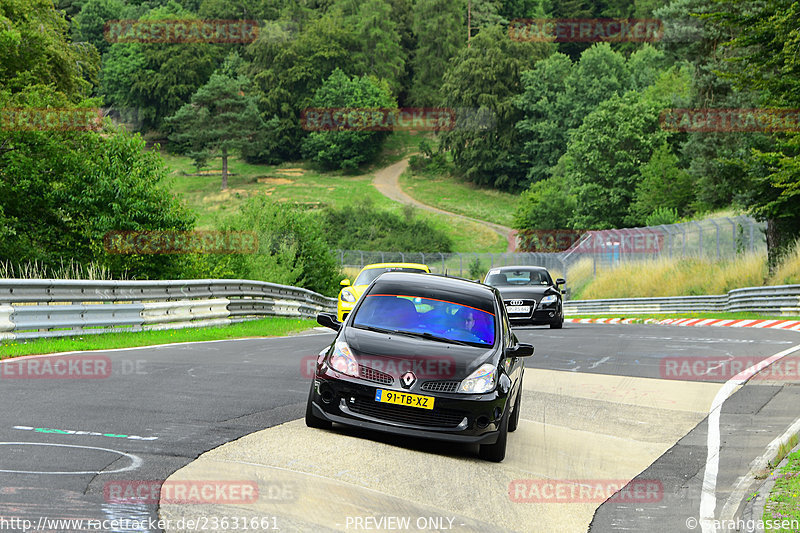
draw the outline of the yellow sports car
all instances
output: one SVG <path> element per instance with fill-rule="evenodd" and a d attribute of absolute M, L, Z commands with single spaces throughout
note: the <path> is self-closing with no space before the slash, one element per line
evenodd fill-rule
<path fill-rule="evenodd" d="M 382 273 L 392 271 L 426 273 L 431 273 L 429 268 L 426 264 L 412 263 L 377 263 L 368 265 L 362 268 L 352 285 L 350 279 L 344 279 L 340 283 L 343 287 L 338 295 L 337 308 L 337 316 L 339 321 L 343 322 L 360 297 L 372 281 Z"/>

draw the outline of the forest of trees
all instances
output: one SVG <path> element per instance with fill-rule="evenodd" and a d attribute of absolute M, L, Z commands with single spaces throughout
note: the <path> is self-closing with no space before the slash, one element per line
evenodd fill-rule
<path fill-rule="evenodd" d="M 661 127 L 660 116 L 668 108 L 800 108 L 800 60 L 793 50 L 800 37 L 798 5 L 787 0 L 599 0 L 135 0 L 41 0 L 1 0 L 0 5 L 0 107 L 101 106 L 147 135 L 171 140 L 169 149 L 192 155 L 200 164 L 212 156 L 238 155 L 251 162 L 273 163 L 304 158 L 326 169 L 352 170 L 374 159 L 387 135 L 379 132 L 307 132 L 301 126 L 301 114 L 307 107 L 445 107 L 486 113 L 494 119 L 489 127 L 458 128 L 438 134 L 437 153 L 429 154 L 431 172 L 450 172 L 478 185 L 523 194 L 516 218 L 517 227 L 592 229 L 662 223 L 733 206 L 767 221 L 771 258 L 800 234 L 800 169 L 796 157 L 800 136 L 795 132 L 680 132 Z M 0 131 L 0 257 L 20 258 L 33 249 L 43 261 L 69 248 L 78 259 L 97 255 L 97 237 L 110 228 L 191 228 L 192 216 L 157 186 L 165 172 L 156 155 L 143 151 L 141 138 L 120 131 L 99 135 Z M 510 38 L 508 28 L 512 19 L 535 18 L 644 18 L 665 21 L 665 37 L 650 43 L 532 42 Z M 124 19 L 152 20 L 258 20 L 259 34 L 252 42 L 216 43 L 115 42 L 104 34 L 107 22 Z M 166 275 L 175 258 L 148 258 L 147 271 Z"/>

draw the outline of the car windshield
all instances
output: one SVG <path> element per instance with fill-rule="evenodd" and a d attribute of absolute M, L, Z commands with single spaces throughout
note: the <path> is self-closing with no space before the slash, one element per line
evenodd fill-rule
<path fill-rule="evenodd" d="M 353 284 L 354 285 L 368 285 L 381 274 L 387 272 L 401 272 L 422 273 L 426 273 L 426 271 L 422 269 L 413 267 L 378 267 L 364 270 L 360 273 Z"/>
<path fill-rule="evenodd" d="M 538 286 L 553 285 L 552 279 L 547 271 L 543 270 L 492 270 L 486 275 L 485 284 L 498 287 L 503 286 L 531 285 Z"/>
<path fill-rule="evenodd" d="M 353 321 L 354 327 L 371 328 L 412 333 L 426 336 L 434 340 L 450 341 L 490 347 L 494 345 L 495 333 L 495 313 L 473 307 L 466 303 L 410 294 L 367 294 Z"/>

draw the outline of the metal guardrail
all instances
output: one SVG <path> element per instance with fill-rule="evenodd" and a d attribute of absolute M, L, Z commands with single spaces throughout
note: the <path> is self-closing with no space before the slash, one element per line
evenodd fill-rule
<path fill-rule="evenodd" d="M 781 286 L 753 287 L 733 290 L 724 295 L 644 298 L 601 299 L 593 300 L 572 300 L 563 302 L 565 314 L 574 315 L 619 313 L 630 314 L 660 314 L 698 312 L 747 312 L 780 316 L 793 316 L 800 315 L 800 285 L 785 285 Z"/>
<path fill-rule="evenodd" d="M 220 325 L 271 316 L 313 317 L 321 311 L 335 311 L 337 300 L 301 288 L 250 280 L 106 281 L 5 279 L 0 279 L 0 339 L 20 339 L 104 333 L 118 331 L 136 331 Z"/>

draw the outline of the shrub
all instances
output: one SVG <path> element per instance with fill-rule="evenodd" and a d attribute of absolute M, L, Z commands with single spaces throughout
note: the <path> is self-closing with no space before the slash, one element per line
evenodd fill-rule
<path fill-rule="evenodd" d="M 254 231 L 258 238 L 258 251 L 254 254 L 219 255 L 201 257 L 197 266 L 199 275 L 205 274 L 209 277 L 251 279 L 302 287 L 333 297 L 338 291 L 338 281 L 341 275 L 336 259 L 324 237 L 323 229 L 313 215 L 288 205 L 273 202 L 263 196 L 254 196 L 245 201 L 237 213 L 221 222 L 218 228 L 222 231 Z"/>
<path fill-rule="evenodd" d="M 427 221 L 418 217 L 413 208 L 406 208 L 401 214 L 391 211 L 377 209 L 368 199 L 353 205 L 341 208 L 327 208 L 322 213 L 326 230 L 326 238 L 331 248 L 402 252 L 451 252 L 453 244 L 449 237 L 443 232 L 435 228 Z"/>

